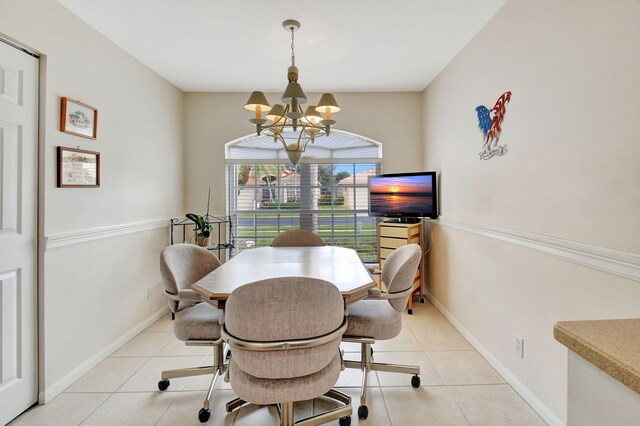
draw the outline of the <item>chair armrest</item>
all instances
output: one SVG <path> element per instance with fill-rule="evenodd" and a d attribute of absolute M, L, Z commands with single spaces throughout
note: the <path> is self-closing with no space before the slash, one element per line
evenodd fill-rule
<path fill-rule="evenodd" d="M 404 298 L 409 296 L 413 291 L 413 286 L 402 292 L 392 293 L 386 293 L 382 292 L 378 289 L 370 289 L 368 295 L 365 300 L 388 300 Z"/>
<path fill-rule="evenodd" d="M 178 295 L 170 293 L 165 290 L 163 295 L 168 299 L 173 301 L 182 302 L 199 302 L 203 299 L 194 291 L 189 289 L 179 291 Z"/>
<path fill-rule="evenodd" d="M 227 331 L 226 326 L 222 326 L 221 335 L 224 341 L 228 344 L 230 348 L 236 348 L 251 351 L 257 351 L 261 352 L 268 351 L 284 351 L 300 349 L 306 349 L 324 345 L 342 337 L 347 328 L 347 318 L 345 317 L 341 326 L 335 330 L 324 335 L 312 338 L 276 341 L 267 342 L 251 341 L 238 338 L 232 335 Z"/>
<path fill-rule="evenodd" d="M 370 274 L 379 274 L 382 272 L 380 271 L 379 271 L 376 265 L 365 265 L 365 267 Z"/>
<path fill-rule="evenodd" d="M 373 288 L 368 290 L 368 294 L 367 298 L 374 298 L 379 297 L 382 295 L 382 291 L 378 288 Z"/>
<path fill-rule="evenodd" d="M 178 294 L 181 300 L 198 302 L 202 301 L 201 296 L 193 290 L 189 289 L 182 289 L 184 290 L 180 290 Z"/>

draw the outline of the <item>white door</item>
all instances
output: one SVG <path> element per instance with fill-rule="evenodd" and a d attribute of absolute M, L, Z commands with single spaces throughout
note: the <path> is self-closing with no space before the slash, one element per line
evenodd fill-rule
<path fill-rule="evenodd" d="M 37 282 L 36 275 L 37 253 L 37 145 L 38 59 L 0 41 L 0 425 L 4 425 L 37 401 Z"/>

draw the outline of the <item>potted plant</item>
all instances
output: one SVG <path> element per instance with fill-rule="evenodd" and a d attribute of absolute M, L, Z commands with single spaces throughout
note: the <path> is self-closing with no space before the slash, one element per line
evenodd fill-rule
<path fill-rule="evenodd" d="M 187 213 L 186 217 L 195 223 L 196 226 L 195 231 L 195 236 L 196 244 L 202 247 L 207 247 L 209 244 L 209 239 L 211 232 L 211 226 L 208 220 L 208 216 L 204 217 L 193 213 Z"/>
<path fill-rule="evenodd" d="M 196 244 L 202 247 L 207 247 L 209 244 L 209 238 L 211 234 L 212 227 L 209 221 L 210 215 L 209 217 L 210 195 L 211 190 L 210 187 L 208 193 L 207 210 L 205 216 L 201 216 L 193 213 L 187 213 L 186 218 L 194 222 L 196 226 L 195 231 L 195 238 Z"/>

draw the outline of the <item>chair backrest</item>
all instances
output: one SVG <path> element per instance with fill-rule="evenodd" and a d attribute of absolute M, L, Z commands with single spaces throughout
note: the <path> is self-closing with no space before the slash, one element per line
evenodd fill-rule
<path fill-rule="evenodd" d="M 408 290 L 413 284 L 416 272 L 418 268 L 422 254 L 421 247 L 417 244 L 409 244 L 394 250 L 387 258 L 383 265 L 382 272 L 382 281 L 386 284 L 388 293 L 399 293 Z M 396 310 L 402 312 L 406 306 L 407 301 L 404 297 L 399 299 L 390 299 L 389 302 Z"/>
<path fill-rule="evenodd" d="M 215 269 L 221 264 L 218 258 L 211 252 L 204 248 L 190 244 L 176 244 L 167 247 L 161 252 L 160 259 L 160 267 L 165 289 L 170 294 L 177 295 L 180 290 L 189 289 L 191 285 L 199 280 Z M 169 306 L 172 312 L 176 312 L 183 307 L 177 301 L 169 300 Z"/>
<path fill-rule="evenodd" d="M 311 339 L 329 334 L 340 328 L 345 318 L 344 301 L 338 289 L 332 284 L 324 280 L 302 277 L 283 277 L 254 282 L 240 287 L 233 291 L 226 302 L 224 324 L 226 332 L 235 338 L 247 341 L 267 343 L 272 342 Z M 335 339 L 319 346 L 309 348 L 268 351 L 261 351 L 231 347 L 233 360 L 242 371 L 255 377 L 269 379 L 300 377 L 315 373 L 326 367 L 338 353 L 341 335 Z"/>
<path fill-rule="evenodd" d="M 325 242 L 316 233 L 301 229 L 295 229 L 291 230 L 288 230 L 281 233 L 274 238 L 271 244 L 272 247 L 300 247 L 321 246 L 325 246 Z"/>

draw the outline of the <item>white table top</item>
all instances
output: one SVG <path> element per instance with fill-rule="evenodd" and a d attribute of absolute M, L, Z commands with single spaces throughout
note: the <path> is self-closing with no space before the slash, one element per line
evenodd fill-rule
<path fill-rule="evenodd" d="M 323 247 L 264 247 L 243 251 L 191 286 L 206 300 L 211 301 L 215 300 L 222 301 L 226 300 L 231 292 L 238 287 L 255 281 L 286 276 L 298 276 L 322 279 L 333 283 L 341 292 L 348 304 L 367 295 L 367 290 L 376 286 L 355 250 L 339 247 L 325 246 Z"/>

